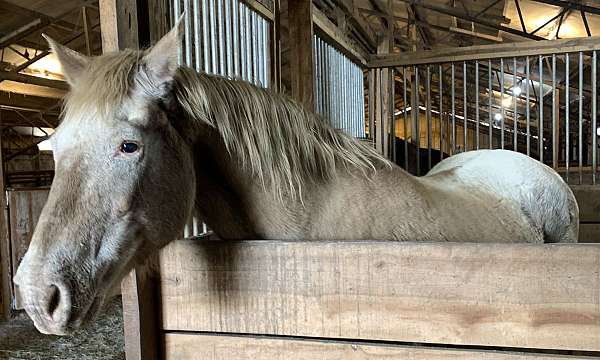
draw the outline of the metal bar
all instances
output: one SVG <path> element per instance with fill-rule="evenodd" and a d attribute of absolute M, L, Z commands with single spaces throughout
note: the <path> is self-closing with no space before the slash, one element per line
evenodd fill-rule
<path fill-rule="evenodd" d="M 246 47 L 245 51 L 246 53 L 246 69 L 247 81 L 254 84 L 255 82 L 253 71 L 253 64 L 254 60 L 252 50 L 252 36 L 251 9 L 244 5 L 245 11 L 245 23 L 246 43 Z"/>
<path fill-rule="evenodd" d="M 256 15 L 255 18 L 255 27 L 254 31 L 256 32 L 256 40 L 255 47 L 256 45 L 255 61 L 257 64 L 257 82 L 260 86 L 265 87 L 267 86 L 264 82 L 264 74 L 265 70 L 263 67 L 264 63 L 263 62 L 264 57 L 263 46 L 263 42 L 262 21 L 260 16 Z"/>
<path fill-rule="evenodd" d="M 587 36 L 590 37 L 592 36 L 585 12 L 582 9 L 580 13 L 580 14 L 585 27 Z"/>
<path fill-rule="evenodd" d="M 539 113 L 538 136 L 539 156 L 540 162 L 543 163 L 544 159 L 543 155 L 544 151 L 544 144 L 543 146 L 544 139 L 543 116 L 543 99 L 544 95 L 543 86 L 543 59 L 541 55 L 539 57 L 538 71 L 539 69 L 539 82 L 540 86 L 538 108 L 539 106 Z"/>
<path fill-rule="evenodd" d="M 417 176 L 421 175 L 420 162 L 420 143 L 419 104 L 419 71 L 418 66 L 414 66 L 414 74 L 415 78 L 413 88 L 414 103 L 412 107 L 413 118 L 415 123 L 416 137 L 412 136 L 416 139 L 416 170 Z"/>
<path fill-rule="evenodd" d="M 192 65 L 192 30 L 190 22 L 190 17 L 192 13 L 190 9 L 190 0 L 184 0 L 184 11 L 185 15 L 184 19 L 185 41 L 185 63 L 188 67 Z"/>
<path fill-rule="evenodd" d="M 315 70 L 314 68 L 315 75 L 313 80 L 314 86 L 314 111 L 319 114 L 322 114 L 321 103 L 321 97 L 322 97 L 319 85 L 322 81 L 321 76 L 321 68 L 320 66 L 321 62 L 320 53 L 318 49 L 320 44 L 320 39 L 315 35 L 313 35 L 312 43 L 315 63 Z"/>
<path fill-rule="evenodd" d="M 404 166 L 407 171 L 408 168 L 408 149 L 407 114 L 407 80 L 406 67 L 403 67 L 403 116 L 404 138 Z"/>
<path fill-rule="evenodd" d="M 173 10 L 175 15 L 175 19 L 178 19 L 181 14 L 180 4 L 180 0 L 174 0 L 173 5 Z M 182 51 L 180 45 L 178 48 L 177 60 L 178 58 L 178 64 L 182 64 L 183 60 L 183 56 Z"/>
<path fill-rule="evenodd" d="M 222 43 L 225 47 L 226 55 L 226 65 L 227 71 L 226 73 L 228 77 L 233 77 L 234 73 L 233 66 L 233 51 L 234 49 L 232 45 L 233 44 L 232 25 L 232 19 L 231 0 L 225 0 L 225 13 L 224 17 L 225 25 L 225 41 L 222 41 Z"/>
<path fill-rule="evenodd" d="M 439 145 L 440 153 L 440 160 L 444 159 L 443 154 L 444 154 L 443 147 L 443 69 L 441 64 L 437 67 L 439 67 L 438 81 L 439 103 L 439 122 L 440 126 L 439 135 L 440 141 Z"/>
<path fill-rule="evenodd" d="M 259 41 L 258 20 L 259 16 L 256 12 L 252 11 L 252 37 L 253 41 L 252 45 L 253 53 L 253 63 L 254 81 L 255 85 L 260 83 L 260 69 L 259 67 L 261 54 L 259 52 Z"/>
<path fill-rule="evenodd" d="M 492 62 L 490 58 L 488 61 L 488 114 L 489 118 L 488 137 L 489 135 L 488 141 L 488 145 L 489 149 L 493 149 L 493 123 L 494 121 L 492 111 L 492 104 L 494 95 L 493 94 L 492 69 Z"/>
<path fill-rule="evenodd" d="M 583 79 L 583 72 L 584 68 L 583 59 L 583 52 L 579 52 L 579 64 L 578 69 L 579 75 L 578 84 L 579 110 L 578 117 L 578 146 L 579 184 L 581 185 L 583 182 Z"/>
<path fill-rule="evenodd" d="M 504 93 L 504 60 L 502 57 L 500 60 L 500 90 L 501 120 L 500 118 L 501 126 L 501 149 L 504 149 L 505 127 L 505 119 L 504 98 L 505 94 Z"/>
<path fill-rule="evenodd" d="M 391 101 L 390 101 L 391 127 L 391 132 L 390 136 L 391 144 L 391 152 L 392 156 L 391 157 L 395 164 L 397 160 L 396 151 L 396 127 L 395 104 L 395 72 L 394 68 L 389 70 L 391 79 L 390 84 L 390 97 Z M 350 63 L 349 59 L 346 60 Z"/>
<path fill-rule="evenodd" d="M 456 147 L 456 124 L 455 101 L 455 63 L 451 63 L 451 107 L 452 125 L 451 144 L 450 155 L 454 155 Z"/>
<path fill-rule="evenodd" d="M 558 168 L 558 156 L 557 135 L 557 115 L 556 80 L 556 54 L 553 54 L 552 57 L 552 117 L 552 160 L 553 168 L 556 169 Z"/>
<path fill-rule="evenodd" d="M 597 51 L 594 51 L 592 55 L 592 72 L 591 76 L 592 86 L 592 105 L 591 110 L 592 112 L 591 117 L 592 127 L 591 131 L 592 141 L 592 182 L 595 186 L 596 182 L 597 172 L 597 150 L 598 146 L 597 141 L 598 136 L 597 115 Z"/>
<path fill-rule="evenodd" d="M 245 4 L 239 2 L 239 10 L 240 32 L 240 75 L 243 80 L 249 81 L 249 76 L 247 70 L 248 59 L 247 48 L 247 39 L 248 35 L 246 29 L 246 13 L 247 9 Z"/>
<path fill-rule="evenodd" d="M 527 155 L 530 156 L 531 143 L 530 114 L 530 88 L 531 84 L 530 79 L 530 60 L 528 55 L 526 58 L 526 78 L 527 82 L 526 91 L 526 127 L 527 137 L 526 142 L 527 150 Z"/>
<path fill-rule="evenodd" d="M 211 60 L 211 73 L 217 74 L 219 70 L 218 65 L 218 61 L 217 44 L 218 40 L 216 32 L 216 6 L 215 1 L 219 0 L 208 0 L 210 9 L 210 28 Z"/>
<path fill-rule="evenodd" d="M 570 143 L 569 114 L 569 107 L 570 95 L 569 97 L 570 78 L 569 74 L 570 60 L 569 53 L 565 53 L 565 86 L 566 84 L 565 91 L 565 160 L 566 182 L 569 182 Z"/>
<path fill-rule="evenodd" d="M 432 166 L 432 132 L 431 105 L 431 93 L 430 89 L 431 85 L 431 76 L 430 65 L 427 65 L 426 70 L 427 79 L 426 80 L 426 110 L 427 132 L 428 158 L 428 172 Z"/>
<path fill-rule="evenodd" d="M 463 152 L 468 151 L 468 143 L 467 139 L 468 135 L 468 115 L 467 111 L 468 107 L 467 92 L 467 64 L 465 60 L 463 63 L 463 115 L 464 119 L 463 124 Z"/>
<path fill-rule="evenodd" d="M 198 72 L 201 71 L 201 59 L 202 61 L 201 50 L 202 48 L 200 42 L 201 42 L 200 37 L 200 30 L 199 17 L 204 12 L 200 9 L 199 4 L 199 0 L 193 0 L 193 9 L 192 13 L 193 21 L 194 43 L 194 67 Z"/>
<path fill-rule="evenodd" d="M 516 57 L 513 57 L 513 107 L 513 147 L 514 151 L 518 151 L 518 119 L 517 98 L 517 89 L 516 91 L 517 85 L 517 61 Z"/>
<path fill-rule="evenodd" d="M 232 0 L 232 19 L 233 27 L 232 31 L 233 35 L 233 66 L 234 76 L 237 78 L 241 76 L 240 61 L 241 50 L 240 47 L 240 29 L 239 6 L 239 0 Z"/>
<path fill-rule="evenodd" d="M 211 30 L 209 27 L 209 9 L 210 9 L 208 0 L 202 0 L 202 17 L 203 53 L 204 59 L 203 63 L 204 67 L 204 72 L 209 73 L 211 69 L 211 55 L 210 48 L 211 44 L 210 39 L 210 34 Z"/>
<path fill-rule="evenodd" d="M 223 6 L 223 0 L 217 0 L 217 18 L 218 44 L 219 62 L 219 66 L 218 75 L 226 75 L 226 44 L 225 31 L 223 22 L 225 21 L 223 14 L 224 13 Z"/>
<path fill-rule="evenodd" d="M 476 150 L 480 150 L 480 120 L 479 97 L 479 61 L 475 61 L 475 119 L 476 123 L 475 138 L 475 146 Z"/>
<path fill-rule="evenodd" d="M 263 41 L 263 62 L 264 76 L 265 88 L 269 87 L 271 83 L 270 78 L 271 72 L 269 67 L 270 59 L 271 54 L 269 50 L 270 48 L 270 37 L 269 24 L 266 19 L 262 19 Z"/>

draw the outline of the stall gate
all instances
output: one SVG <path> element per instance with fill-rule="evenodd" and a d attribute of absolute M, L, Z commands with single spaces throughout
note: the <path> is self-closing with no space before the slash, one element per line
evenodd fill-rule
<path fill-rule="evenodd" d="M 342 129 L 354 137 L 365 138 L 364 90 L 362 69 L 341 52 L 317 35 L 313 35 L 313 48 L 315 63 L 314 89 L 315 111 L 330 121 L 331 125 L 335 128 Z"/>
<path fill-rule="evenodd" d="M 253 6 L 240 0 L 169 0 L 169 16 L 171 27 L 183 12 L 185 14 L 183 43 L 179 55 L 179 63 L 192 67 L 201 72 L 245 80 L 258 86 L 271 87 L 274 69 L 272 45 L 274 22 L 274 12 L 260 3 L 252 2 Z M 182 234 L 184 238 L 194 237 L 207 233 L 207 227 L 194 215 L 185 226 Z"/>
<path fill-rule="evenodd" d="M 597 150 L 600 131 L 597 124 L 597 56 L 600 42 L 597 38 L 518 43 L 492 47 L 483 46 L 392 57 L 378 56 L 372 62 L 372 73 L 376 74 L 389 67 L 394 81 L 395 101 L 391 101 L 389 136 L 390 158 L 395 157 L 396 162 L 421 176 L 443 158 L 460 152 L 484 148 L 495 149 L 509 149 L 527 154 L 554 168 L 571 184 L 596 184 L 598 159 Z M 380 122 L 374 121 L 376 125 L 382 126 Z"/>

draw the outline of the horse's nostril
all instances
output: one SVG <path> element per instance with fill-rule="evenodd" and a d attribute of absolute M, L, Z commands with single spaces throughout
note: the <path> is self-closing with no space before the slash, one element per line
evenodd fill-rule
<path fill-rule="evenodd" d="M 53 314 L 58 307 L 60 303 L 60 296 L 61 296 L 59 288 L 55 285 L 51 285 L 50 288 L 49 292 L 50 296 L 49 297 L 48 306 L 47 310 L 49 315 L 54 318 Z"/>

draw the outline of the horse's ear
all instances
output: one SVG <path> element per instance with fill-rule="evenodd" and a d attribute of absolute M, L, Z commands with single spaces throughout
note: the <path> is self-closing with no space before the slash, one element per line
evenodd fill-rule
<path fill-rule="evenodd" d="M 154 45 L 144 57 L 147 74 L 157 85 L 161 85 L 172 80 L 178 67 L 178 54 L 180 47 L 183 30 L 183 14 L 172 29 Z"/>
<path fill-rule="evenodd" d="M 63 69 L 64 75 L 68 83 L 73 86 L 85 69 L 89 62 L 89 58 L 60 44 L 45 34 L 41 34 L 47 41 L 52 51 L 57 57 Z"/>

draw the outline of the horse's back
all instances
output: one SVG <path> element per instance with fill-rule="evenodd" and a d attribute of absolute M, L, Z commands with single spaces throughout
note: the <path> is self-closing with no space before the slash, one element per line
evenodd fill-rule
<path fill-rule="evenodd" d="M 520 153 L 506 150 L 478 150 L 458 154 L 442 161 L 433 168 L 425 177 L 432 178 L 440 178 L 440 183 L 452 177 L 454 183 L 461 186 L 470 186 L 480 190 L 484 190 L 504 200 L 508 199 L 516 202 L 534 227 L 538 227 L 543 233 L 545 242 L 576 242 L 578 234 L 578 224 L 579 212 L 576 200 L 570 188 L 554 170 L 538 161 Z"/>

